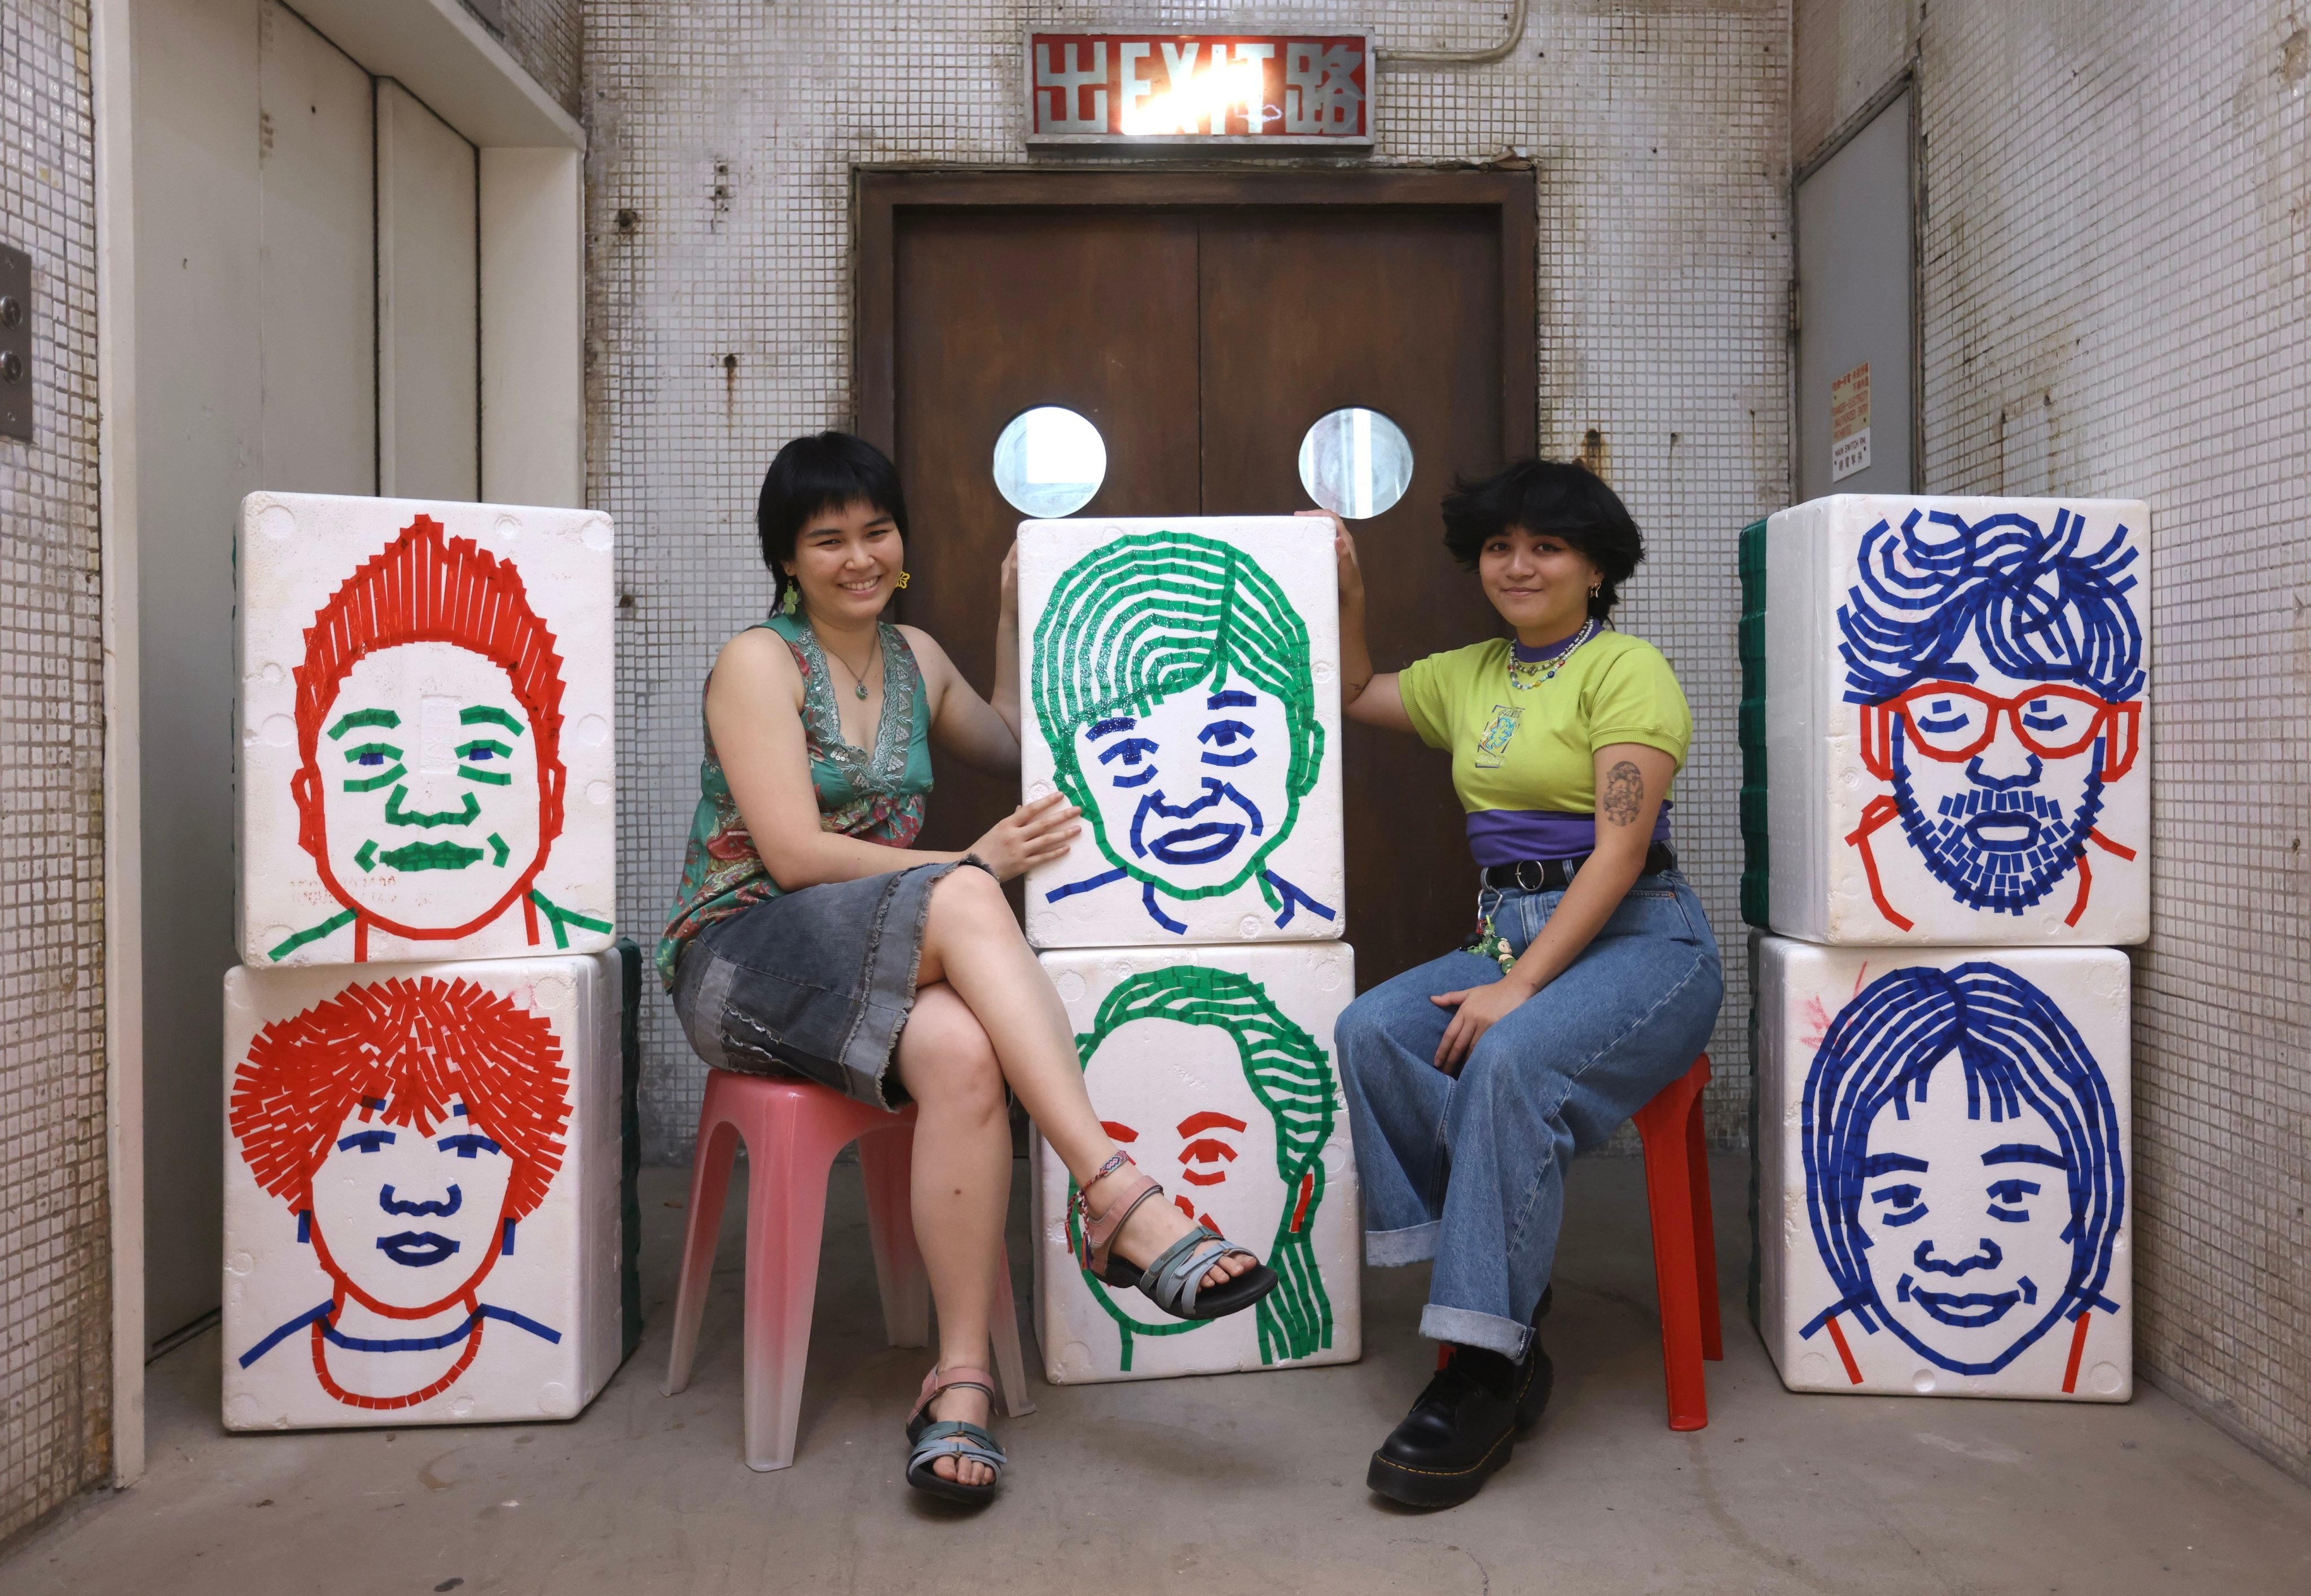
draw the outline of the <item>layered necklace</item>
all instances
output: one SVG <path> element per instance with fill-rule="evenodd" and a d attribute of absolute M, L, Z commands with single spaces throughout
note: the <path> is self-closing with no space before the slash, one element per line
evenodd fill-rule
<path fill-rule="evenodd" d="M 1574 634 L 1561 642 L 1528 652 L 1522 643 L 1513 643 L 1507 672 L 1512 687 L 1521 691 L 1530 691 L 1552 679 L 1573 653 L 1596 634 L 1600 625 L 1592 616 Z"/>

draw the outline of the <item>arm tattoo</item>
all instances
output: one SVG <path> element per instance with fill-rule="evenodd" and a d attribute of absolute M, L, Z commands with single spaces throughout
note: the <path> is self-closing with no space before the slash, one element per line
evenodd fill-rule
<path fill-rule="evenodd" d="M 1626 826 L 1636 822 L 1644 797 L 1644 782 L 1640 771 L 1632 762 L 1622 761 L 1611 767 L 1607 773 L 1599 811 L 1613 824 Z"/>

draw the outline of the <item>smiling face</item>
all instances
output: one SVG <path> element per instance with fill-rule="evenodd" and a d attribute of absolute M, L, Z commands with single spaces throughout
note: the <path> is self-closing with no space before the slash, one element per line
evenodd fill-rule
<path fill-rule="evenodd" d="M 1914 1347 L 1949 1366 L 1989 1365 L 2042 1333 L 2067 1304 L 2077 1255 L 2064 1234 L 2072 1225 L 2069 1163 L 2054 1126 L 2026 1097 L 2001 1121 L 1969 1112 L 1964 1068 L 1953 1054 L 1932 1068 L 1925 1077 L 1923 1099 L 1906 1093 L 1906 1119 L 1889 1103 L 1869 1127 L 1858 1218 L 1878 1304 L 1894 1330 Z"/>
<path fill-rule="evenodd" d="M 2093 694 L 2067 685 L 2022 681 L 1999 673 L 1969 647 L 1963 658 L 1975 667 L 1975 682 L 1929 682 L 1905 693 L 1893 708 L 1866 704 L 1861 714 L 1885 720 L 1891 781 L 1906 834 L 1934 876 L 1973 907 L 2016 912 L 2038 903 L 2070 873 L 2101 810 L 2107 711 Z"/>
<path fill-rule="evenodd" d="M 1158 1018 L 1129 1021 L 1101 1042 L 1085 1068 L 1086 1087 L 1110 1136 L 1184 1213 L 1221 1234 L 1266 1251 L 1282 1223 L 1289 1193 L 1278 1170 L 1275 1121 L 1246 1081 L 1244 1060 L 1233 1035 L 1223 1027 Z M 1108 1298 L 1121 1308 L 1146 1311 L 1142 1300 L 1131 1293 L 1109 1290 Z M 1140 1330 L 1163 1330 L 1178 1322 L 1148 1313 L 1149 1323 L 1129 1318 Z"/>
<path fill-rule="evenodd" d="M 346 1117 L 311 1175 L 312 1241 L 332 1276 L 371 1308 L 404 1316 L 435 1312 L 473 1292 L 498 1258 L 514 1163 L 510 1154 L 469 1121 L 463 1101 L 453 1101 L 450 1116 L 423 1134 L 414 1125 L 388 1125 L 381 1114 L 357 1106 Z"/>
<path fill-rule="evenodd" d="M 325 712 L 308 778 L 318 789 L 324 859 L 340 899 L 380 923 L 439 935 L 484 922 L 510 901 L 541 859 L 541 781 L 534 728 L 506 671 L 479 653 L 449 643 L 420 642 L 377 650 L 354 663 Z"/>
<path fill-rule="evenodd" d="M 1077 755 L 1090 797 L 1085 811 L 1105 852 L 1178 897 L 1206 895 L 1238 885 L 1292 829 L 1298 800 L 1290 789 L 1290 727 L 1286 707 L 1277 695 L 1258 690 L 1239 676 L 1219 686 L 1216 674 L 1185 690 L 1156 699 L 1140 713 L 1107 716 L 1076 732 Z"/>
<path fill-rule="evenodd" d="M 857 625 L 871 622 L 880 615 L 896 588 L 903 565 L 903 538 L 891 513 L 864 500 L 822 509 L 806 520 L 796 539 L 795 558 L 781 563 L 781 571 L 800 586 L 803 609 L 821 621 Z"/>
<path fill-rule="evenodd" d="M 1478 554 L 1480 583 L 1495 608 L 1529 645 L 1553 641 L 1577 630 L 1588 615 L 1589 589 L 1601 580 L 1597 566 L 1562 537 L 1512 526 L 1487 540 Z"/>

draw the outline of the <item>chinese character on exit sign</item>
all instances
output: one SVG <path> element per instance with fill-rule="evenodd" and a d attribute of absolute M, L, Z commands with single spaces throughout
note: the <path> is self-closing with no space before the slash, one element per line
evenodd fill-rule
<path fill-rule="evenodd" d="M 1373 143 L 1373 73 L 1370 34 L 1362 32 L 1304 36 L 1029 32 L 1026 52 L 1031 144 L 1368 146 Z"/>

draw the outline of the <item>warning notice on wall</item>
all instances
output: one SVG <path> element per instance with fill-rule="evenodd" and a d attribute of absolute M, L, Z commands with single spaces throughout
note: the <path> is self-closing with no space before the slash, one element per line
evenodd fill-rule
<path fill-rule="evenodd" d="M 1026 39 L 1031 144 L 1234 144 L 1369 145 L 1373 141 L 1373 54 L 1368 33 L 1292 36 L 1033 32 Z"/>
<path fill-rule="evenodd" d="M 1871 371 L 1866 362 L 1833 379 L 1830 394 L 1831 482 L 1836 483 L 1867 467 L 1871 463 Z"/>

